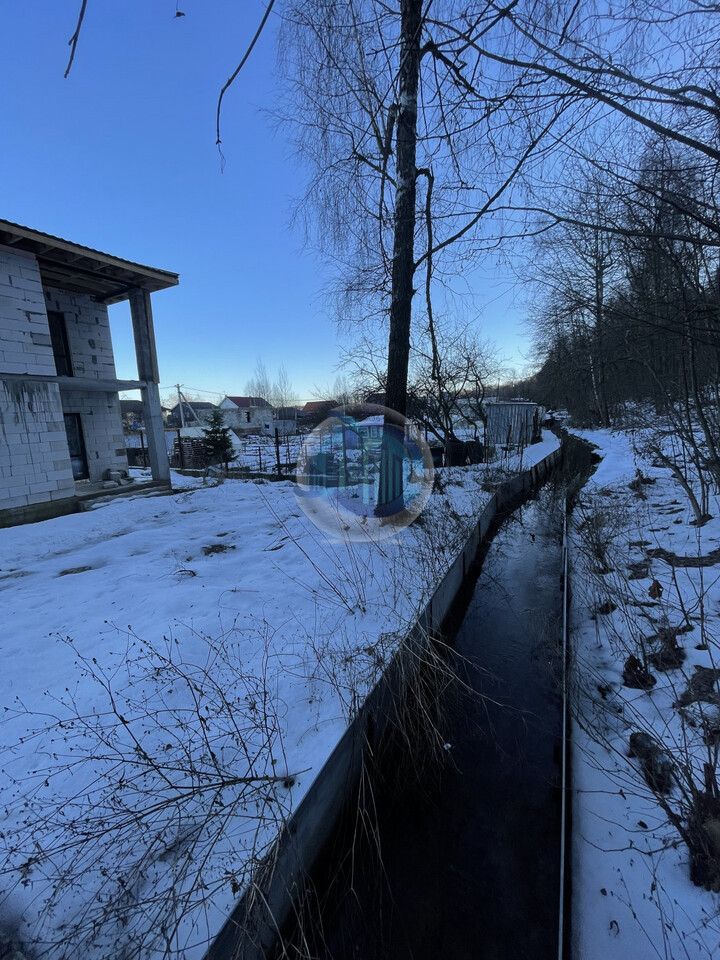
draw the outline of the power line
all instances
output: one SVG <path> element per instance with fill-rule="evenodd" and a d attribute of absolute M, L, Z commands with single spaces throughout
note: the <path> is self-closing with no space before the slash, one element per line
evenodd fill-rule
<path fill-rule="evenodd" d="M 200 388 L 196 388 L 186 385 L 182 385 L 186 391 L 191 391 L 195 393 L 201 393 L 221 397 L 227 396 L 227 393 Z"/>

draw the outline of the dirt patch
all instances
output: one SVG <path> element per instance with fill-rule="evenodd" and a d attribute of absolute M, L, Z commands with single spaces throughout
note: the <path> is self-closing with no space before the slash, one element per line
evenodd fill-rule
<path fill-rule="evenodd" d="M 630 655 L 625 662 L 623 670 L 623 682 L 624 686 L 635 689 L 649 690 L 656 684 L 657 680 L 643 665 L 639 659 L 633 655 Z"/>
<path fill-rule="evenodd" d="M 2 580 L 15 579 L 22 578 L 31 574 L 33 571 L 21 570 L 14 570 L 6 573 L 0 574 L 0 581 Z"/>
<path fill-rule="evenodd" d="M 617 605 L 613 601 L 608 599 L 596 607 L 594 613 L 596 615 L 608 616 L 617 610 Z"/>
<path fill-rule="evenodd" d="M 628 580 L 645 579 L 650 576 L 650 560 L 649 560 L 635 562 L 628 564 L 628 570 L 630 571 Z"/>
<path fill-rule="evenodd" d="M 216 554 L 220 554 L 232 549 L 236 549 L 235 545 L 219 543 L 202 547 L 202 551 L 205 556 L 208 556 Z"/>
<path fill-rule="evenodd" d="M 661 559 L 673 567 L 690 568 L 697 568 L 711 566 L 720 562 L 720 547 L 716 548 L 703 556 L 680 556 L 661 547 L 647 551 L 647 556 L 652 559 Z"/>
<path fill-rule="evenodd" d="M 693 676 L 689 680 L 687 688 L 673 705 L 675 708 L 683 707 L 695 702 L 701 702 L 715 704 L 720 703 L 720 694 L 715 690 L 715 686 L 720 676 L 720 669 L 696 666 Z"/>

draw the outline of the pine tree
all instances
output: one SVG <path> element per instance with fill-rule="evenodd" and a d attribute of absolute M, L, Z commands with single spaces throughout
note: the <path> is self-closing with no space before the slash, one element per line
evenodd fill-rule
<path fill-rule="evenodd" d="M 226 465 L 232 459 L 234 451 L 230 428 L 224 425 L 224 415 L 220 409 L 213 409 L 207 428 L 203 430 L 204 437 L 210 463 L 222 463 Z"/>

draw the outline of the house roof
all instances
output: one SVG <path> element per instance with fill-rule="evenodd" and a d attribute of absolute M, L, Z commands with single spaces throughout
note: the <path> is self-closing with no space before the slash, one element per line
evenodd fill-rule
<path fill-rule="evenodd" d="M 115 303 L 128 299 L 131 290 L 137 288 L 152 292 L 178 285 L 179 279 L 178 274 L 143 265 L 117 257 L 8 221 L 0 219 L 0 244 L 37 258 L 41 276 L 44 284 L 76 293 L 87 294 L 104 303 Z"/>
<path fill-rule="evenodd" d="M 120 399 L 121 412 L 124 413 L 143 409 L 143 403 L 142 399 L 135 400 L 133 399 Z M 171 410 L 166 406 L 161 404 L 161 411 L 167 411 Z"/>
<path fill-rule="evenodd" d="M 323 412 L 336 406 L 337 401 L 333 400 L 318 400 L 314 401 L 307 401 L 302 409 L 302 414 L 310 414 Z"/>
<path fill-rule="evenodd" d="M 184 410 L 191 408 L 197 410 L 204 410 L 215 409 L 216 405 L 211 402 L 201 401 L 183 401 L 182 405 Z M 176 403 L 170 408 L 171 412 L 177 411 L 180 405 L 179 403 Z"/>
<path fill-rule="evenodd" d="M 230 401 L 240 408 L 259 407 L 270 407 L 270 404 L 264 398 L 258 397 L 232 396 L 226 396 L 226 399 Z"/>

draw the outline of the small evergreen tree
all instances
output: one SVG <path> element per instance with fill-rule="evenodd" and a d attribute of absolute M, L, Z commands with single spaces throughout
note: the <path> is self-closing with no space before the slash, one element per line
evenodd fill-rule
<path fill-rule="evenodd" d="M 224 415 L 220 409 L 213 409 L 207 427 L 203 429 L 210 464 L 223 464 L 227 467 L 228 462 L 233 458 L 233 445 L 230 428 L 224 425 Z"/>

